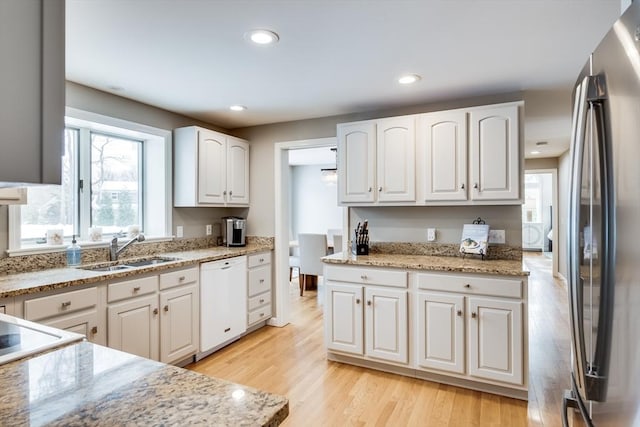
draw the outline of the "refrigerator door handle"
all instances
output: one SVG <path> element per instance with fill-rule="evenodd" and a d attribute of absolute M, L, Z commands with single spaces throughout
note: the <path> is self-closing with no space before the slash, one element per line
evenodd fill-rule
<path fill-rule="evenodd" d="M 574 360 L 576 372 L 574 374 L 578 389 L 582 394 L 586 391 L 584 381 L 586 370 L 586 363 L 584 329 L 582 313 L 582 287 L 580 275 L 579 221 L 580 215 L 582 168 L 582 158 L 585 146 L 585 136 L 589 104 L 587 100 L 587 92 L 590 77 L 586 76 L 577 88 L 574 110 L 571 150 L 571 187 L 569 205 L 568 250 L 568 298 Z"/>

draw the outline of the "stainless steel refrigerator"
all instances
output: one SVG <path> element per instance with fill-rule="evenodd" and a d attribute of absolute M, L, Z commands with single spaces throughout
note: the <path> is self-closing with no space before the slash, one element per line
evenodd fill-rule
<path fill-rule="evenodd" d="M 617 21 L 590 57 L 577 81 L 574 93 L 568 229 L 568 284 L 570 317 L 572 337 L 572 389 L 564 392 L 563 419 L 566 425 L 569 413 L 575 421 L 574 425 L 617 426 L 640 426 L 640 3 L 636 2 Z"/>

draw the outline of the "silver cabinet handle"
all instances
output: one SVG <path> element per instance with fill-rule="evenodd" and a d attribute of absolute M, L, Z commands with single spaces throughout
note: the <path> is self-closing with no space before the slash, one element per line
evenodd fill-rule
<path fill-rule="evenodd" d="M 226 333 L 230 331 L 232 329 L 230 328 L 225 328 L 224 331 Z"/>
<path fill-rule="evenodd" d="M 382 187 L 379 187 L 378 190 L 380 192 L 382 192 Z"/>
<path fill-rule="evenodd" d="M 373 305 L 372 304 L 372 303 L 369 299 L 367 302 L 368 307 L 369 306 Z"/>
<path fill-rule="evenodd" d="M 260 279 L 259 283 L 264 283 L 265 279 Z"/>
<path fill-rule="evenodd" d="M 465 189 L 465 185 L 463 182 L 461 185 L 461 189 L 465 190 L 463 189 Z"/>
<path fill-rule="evenodd" d="M 259 261 L 261 263 L 265 261 L 264 258 L 260 258 Z"/>
<path fill-rule="evenodd" d="M 368 192 L 372 192 L 372 187 L 369 187 L 368 190 Z"/>
<path fill-rule="evenodd" d="M 260 313 L 260 317 L 263 317 L 265 314 L 264 313 Z"/>
<path fill-rule="evenodd" d="M 479 187 L 478 183 L 476 183 L 478 182 L 474 183 L 474 189 L 478 189 Z"/>
<path fill-rule="evenodd" d="M 180 281 L 184 281 L 186 278 L 185 276 L 181 276 L 177 279 Z"/>
<path fill-rule="evenodd" d="M 91 329 L 91 334 L 95 334 L 94 335 L 98 333 L 98 329 L 97 326 L 93 326 Z"/>
<path fill-rule="evenodd" d="M 259 301 L 260 303 L 264 303 L 265 300 L 264 299 L 260 299 Z"/>
<path fill-rule="evenodd" d="M 154 315 L 158 315 L 159 311 L 158 308 L 154 308 L 153 313 Z"/>
<path fill-rule="evenodd" d="M 230 190 L 229 193 L 230 196 L 232 196 L 232 190 Z"/>
<path fill-rule="evenodd" d="M 66 302 L 62 302 L 61 305 L 62 308 L 66 308 L 70 306 L 71 305 L 71 301 L 64 301 Z"/>
<path fill-rule="evenodd" d="M 137 286 L 133 288 L 133 292 L 135 293 L 140 291 L 141 287 L 139 286 Z"/>
<path fill-rule="evenodd" d="M 362 280 L 367 280 L 368 276 L 366 275 L 362 275 L 360 276 Z"/>
<path fill-rule="evenodd" d="M 167 312 L 169 311 L 169 306 L 167 305 L 164 306 L 164 311 Z"/>
<path fill-rule="evenodd" d="M 478 315 L 474 312 L 472 312 L 471 315 L 472 318 L 476 318 L 477 316 Z"/>
<path fill-rule="evenodd" d="M 224 197 L 225 195 L 226 197 L 227 192 L 225 189 L 223 192 Z"/>
<path fill-rule="evenodd" d="M 360 304 L 360 299 L 358 298 L 355 300 L 356 304 Z"/>
<path fill-rule="evenodd" d="M 471 286 L 471 285 L 467 283 L 467 284 L 464 285 L 465 288 L 470 288 Z"/>
<path fill-rule="evenodd" d="M 457 310 L 457 316 L 461 317 L 462 315 L 462 310 Z"/>

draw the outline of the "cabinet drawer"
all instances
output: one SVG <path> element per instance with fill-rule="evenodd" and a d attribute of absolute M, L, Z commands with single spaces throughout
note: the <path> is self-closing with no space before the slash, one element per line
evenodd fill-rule
<path fill-rule="evenodd" d="M 90 288 L 37 298 L 25 301 L 24 306 L 24 316 L 26 320 L 35 321 L 53 316 L 72 312 L 96 306 L 97 302 L 97 287 Z"/>
<path fill-rule="evenodd" d="M 257 268 L 250 269 L 248 273 L 248 295 L 252 296 L 271 290 L 271 269 L 269 265 Z"/>
<path fill-rule="evenodd" d="M 120 300 L 156 292 L 158 288 L 158 276 L 152 276 L 123 282 L 110 284 L 108 287 L 108 301 L 109 303 Z"/>
<path fill-rule="evenodd" d="M 271 252 L 264 252 L 260 253 L 251 255 L 248 256 L 248 268 L 251 268 L 271 263 Z"/>
<path fill-rule="evenodd" d="M 325 266 L 325 275 L 327 280 L 355 283 L 369 285 L 377 285 L 403 288 L 407 288 L 407 272 L 399 270 L 385 270 L 370 268 L 347 267 Z"/>
<path fill-rule="evenodd" d="M 465 276 L 461 275 L 426 273 L 417 273 L 417 285 L 419 289 L 423 289 L 453 292 L 459 292 L 469 294 L 477 294 L 516 298 L 522 298 L 522 280 L 516 279 L 493 278 L 487 277 L 478 277 L 471 275 Z"/>
<path fill-rule="evenodd" d="M 271 292 L 266 292 L 266 293 L 255 296 L 248 299 L 248 310 L 251 311 L 266 304 L 270 304 L 271 302 Z"/>
<path fill-rule="evenodd" d="M 260 321 L 266 320 L 267 318 L 271 317 L 271 304 L 270 304 L 263 307 L 259 308 L 254 311 L 249 312 L 248 317 L 248 325 L 251 325 Z"/>
<path fill-rule="evenodd" d="M 199 271 L 197 267 L 186 269 L 165 273 L 160 275 L 159 280 L 161 290 L 183 285 L 197 283 L 199 274 Z"/>

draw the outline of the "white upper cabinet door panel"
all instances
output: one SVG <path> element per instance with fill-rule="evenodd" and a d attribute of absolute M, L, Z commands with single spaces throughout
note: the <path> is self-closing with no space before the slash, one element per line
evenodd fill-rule
<path fill-rule="evenodd" d="M 227 137 L 227 154 L 228 158 L 227 181 L 227 202 L 230 204 L 249 204 L 249 144 L 242 140 L 231 137 Z"/>
<path fill-rule="evenodd" d="M 423 200 L 428 201 L 444 201 L 467 200 L 467 114 L 463 111 L 426 114 L 419 118 L 419 129 L 421 149 L 421 171 L 423 190 Z"/>
<path fill-rule="evenodd" d="M 470 197 L 475 200 L 501 200 L 518 199 L 520 195 L 520 177 L 518 108 L 517 104 L 503 107 L 473 109 L 470 113 L 471 130 L 470 137 L 470 167 L 473 186 Z"/>
<path fill-rule="evenodd" d="M 415 195 L 415 116 L 408 116 L 377 121 L 377 189 L 379 202 L 412 202 L 416 200 Z"/>
<path fill-rule="evenodd" d="M 338 188 L 339 202 L 374 202 L 374 191 L 375 181 L 374 177 L 375 169 L 375 122 L 365 122 L 352 124 L 338 125 Z"/>
<path fill-rule="evenodd" d="M 226 136 L 212 131 L 201 129 L 198 134 L 198 172 L 198 203 L 225 203 L 226 179 Z"/>

